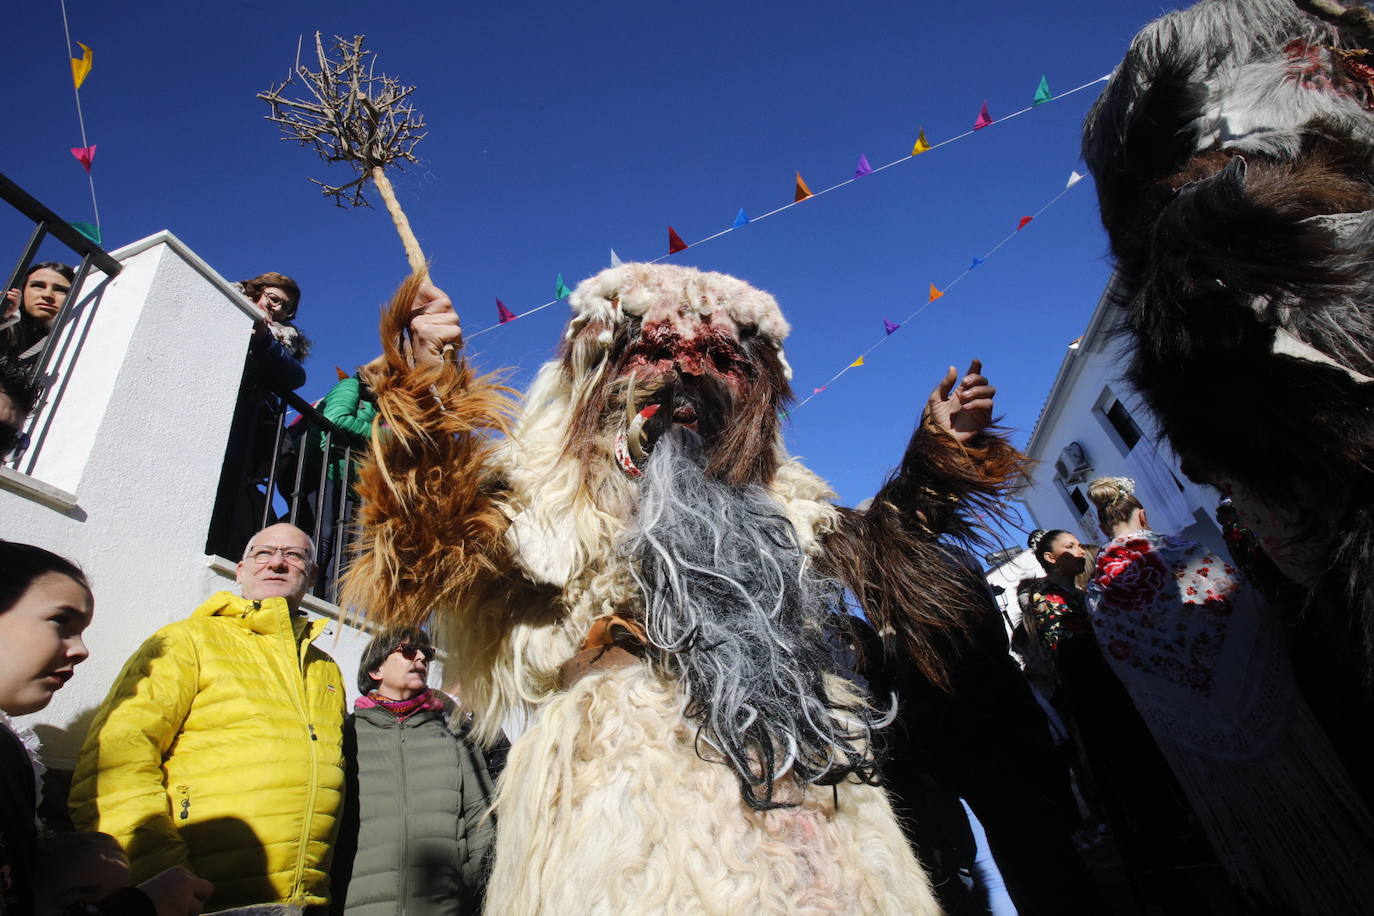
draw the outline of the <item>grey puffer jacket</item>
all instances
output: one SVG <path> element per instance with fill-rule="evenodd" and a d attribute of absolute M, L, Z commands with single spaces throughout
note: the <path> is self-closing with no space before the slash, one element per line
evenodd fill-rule
<path fill-rule="evenodd" d="M 436 690 L 433 702 L 400 721 L 364 696 L 345 725 L 345 753 L 348 766 L 348 796 L 334 860 L 333 912 L 357 916 L 461 916 L 480 913 L 487 862 L 494 841 L 495 819 L 487 814 L 493 788 L 481 751 L 452 727 L 453 703 Z"/>

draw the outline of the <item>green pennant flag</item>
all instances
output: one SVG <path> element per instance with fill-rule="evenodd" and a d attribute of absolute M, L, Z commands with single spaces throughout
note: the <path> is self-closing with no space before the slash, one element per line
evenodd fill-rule
<path fill-rule="evenodd" d="M 1053 97 L 1046 78 L 1043 74 L 1034 96 L 1033 105 L 1039 105 L 1051 100 Z"/>
<path fill-rule="evenodd" d="M 73 221 L 68 224 L 81 234 L 99 246 L 102 242 L 100 230 L 96 225 L 88 222 Z"/>
<path fill-rule="evenodd" d="M 565 283 L 561 273 L 557 275 L 555 293 L 556 299 L 560 300 L 564 299 L 570 295 L 572 291 Z"/>

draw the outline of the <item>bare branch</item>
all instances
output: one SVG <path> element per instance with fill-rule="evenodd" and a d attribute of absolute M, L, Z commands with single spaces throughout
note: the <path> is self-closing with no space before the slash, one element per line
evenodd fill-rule
<path fill-rule="evenodd" d="M 342 206 L 369 206 L 363 191 L 374 169 L 419 162 L 413 150 L 427 135 L 425 120 L 409 100 L 416 87 L 402 85 L 398 79 L 376 72 L 376 55 L 362 47 L 366 36 L 355 36 L 350 41 L 336 35 L 327 54 L 320 32 L 315 33 L 315 45 L 319 69 L 312 71 L 300 61 L 301 40 L 297 47 L 296 62 L 283 82 L 256 95 L 271 107 L 266 119 L 278 125 L 286 138 L 313 150 L 325 163 L 348 162 L 356 168 L 360 177 L 338 187 L 310 178 Z M 289 98 L 285 91 L 296 82 L 302 86 L 304 97 Z"/>

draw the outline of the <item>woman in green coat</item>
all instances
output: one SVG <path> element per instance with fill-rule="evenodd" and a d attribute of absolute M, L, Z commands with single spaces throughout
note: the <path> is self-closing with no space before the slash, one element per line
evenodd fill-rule
<path fill-rule="evenodd" d="M 365 650 L 358 674 L 360 697 L 345 727 L 348 797 L 333 867 L 335 912 L 356 916 L 479 914 L 488 855 L 494 842 L 494 821 L 488 813 L 492 789 L 482 752 L 464 736 L 453 700 L 425 684 L 434 648 L 420 629 L 400 628 L 378 633 Z"/>

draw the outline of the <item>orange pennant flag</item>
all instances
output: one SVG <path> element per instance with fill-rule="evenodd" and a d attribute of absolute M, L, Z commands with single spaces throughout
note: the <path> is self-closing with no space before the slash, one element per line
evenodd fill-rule
<path fill-rule="evenodd" d="M 92 68 L 93 54 L 91 48 L 77 41 L 78 46 L 82 48 L 83 54 L 81 58 L 71 58 L 71 66 L 75 88 L 79 90 Z"/>
<path fill-rule="evenodd" d="M 796 175 L 795 197 L 794 202 L 799 202 L 813 196 L 813 194 L 798 171 Z"/>
<path fill-rule="evenodd" d="M 850 368 L 856 367 L 860 367 L 864 366 L 864 356 L 859 356 L 855 361 L 850 364 Z"/>
<path fill-rule="evenodd" d="M 928 302 L 932 302 L 943 296 L 945 294 L 933 285 L 935 284 L 930 284 L 929 291 L 929 297 Z"/>
<path fill-rule="evenodd" d="M 923 128 L 918 129 L 918 137 L 912 150 L 912 156 L 917 155 L 927 151 L 932 148 L 926 139 L 924 133 Z"/>

